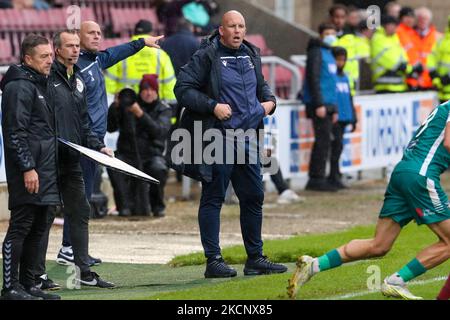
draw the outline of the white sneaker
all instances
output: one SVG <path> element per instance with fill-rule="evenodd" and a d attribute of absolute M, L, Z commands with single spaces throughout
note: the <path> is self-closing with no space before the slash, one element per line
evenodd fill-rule
<path fill-rule="evenodd" d="M 60 265 L 66 266 L 73 265 L 74 263 L 74 256 L 73 252 L 72 247 L 62 247 L 59 251 L 56 259 L 56 263 L 57 263 Z"/>
<path fill-rule="evenodd" d="M 277 203 L 280 204 L 290 204 L 304 202 L 305 200 L 305 198 L 298 195 L 292 190 L 291 189 L 287 189 L 280 194 L 277 200 Z"/>
<path fill-rule="evenodd" d="M 288 281 L 287 294 L 291 299 L 295 299 L 298 291 L 299 287 L 303 285 L 308 281 L 309 281 L 314 274 L 313 269 L 313 258 L 309 256 L 305 255 L 298 258 L 296 265 L 296 269 L 293 275 Z"/>
<path fill-rule="evenodd" d="M 414 296 L 408 289 L 405 285 L 396 284 L 388 283 L 386 278 L 384 281 L 381 287 L 381 292 L 384 296 L 389 297 L 400 298 L 406 300 L 423 300 L 423 298 L 418 296 Z"/>

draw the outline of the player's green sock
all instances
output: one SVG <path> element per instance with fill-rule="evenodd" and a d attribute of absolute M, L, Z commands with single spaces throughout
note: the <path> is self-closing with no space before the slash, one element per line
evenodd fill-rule
<path fill-rule="evenodd" d="M 342 260 L 340 255 L 338 251 L 335 249 L 318 258 L 318 262 L 320 271 L 324 271 L 330 269 L 340 266 L 342 264 Z"/>
<path fill-rule="evenodd" d="M 419 276 L 427 271 L 425 267 L 415 258 L 411 261 L 401 269 L 398 273 L 403 280 L 405 282 L 410 281 L 410 280 Z"/>

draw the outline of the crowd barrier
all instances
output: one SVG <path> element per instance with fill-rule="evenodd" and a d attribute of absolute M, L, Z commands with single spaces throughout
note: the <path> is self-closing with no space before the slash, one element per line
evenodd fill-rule
<path fill-rule="evenodd" d="M 437 94 L 433 92 L 412 93 L 356 96 L 354 100 L 358 119 L 358 124 L 355 132 L 346 132 L 344 136 L 344 148 L 341 158 L 342 173 L 346 173 L 393 166 L 400 160 L 402 153 L 413 133 L 432 110 L 438 103 Z M 307 176 L 309 159 L 314 138 L 311 120 L 306 118 L 305 107 L 299 101 L 291 100 L 283 100 L 278 103 L 277 112 L 272 116 L 265 118 L 266 145 L 279 160 L 284 177 L 288 179 L 303 179 Z M 2 134 L 0 130 L 0 183 L 6 182 Z M 104 143 L 115 149 L 118 133 L 107 133 Z M 189 197 L 189 184 L 185 183 L 186 186 L 183 191 L 185 197 Z"/>
<path fill-rule="evenodd" d="M 344 148 L 341 158 L 341 171 L 344 173 L 381 168 L 392 166 L 400 160 L 403 152 L 414 132 L 426 118 L 433 108 L 438 105 L 437 93 L 431 92 L 369 95 L 355 96 L 354 101 L 358 121 L 356 130 L 351 134 L 349 126 L 344 136 Z M 311 120 L 307 119 L 304 105 L 297 102 L 285 101 L 278 104 L 278 108 L 274 115 L 265 119 L 265 129 L 272 137 L 272 146 L 279 160 L 284 177 L 292 179 L 307 176 L 309 160 L 314 138 L 314 134 Z"/>

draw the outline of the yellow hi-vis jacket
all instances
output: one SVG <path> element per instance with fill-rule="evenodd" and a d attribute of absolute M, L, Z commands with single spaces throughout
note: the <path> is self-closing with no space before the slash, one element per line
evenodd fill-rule
<path fill-rule="evenodd" d="M 369 63 L 370 63 L 370 55 L 371 51 L 370 46 L 370 40 L 366 37 L 357 35 L 356 38 L 356 58 L 359 60 L 364 60 Z"/>
<path fill-rule="evenodd" d="M 406 81 L 406 75 L 412 71 L 412 66 L 408 62 L 406 53 L 399 40 L 397 33 L 390 36 L 386 35 L 384 27 L 380 27 L 374 34 L 371 40 L 371 58 L 372 80 L 374 88 L 377 92 L 381 91 L 394 92 L 403 92 L 409 90 Z M 406 64 L 406 70 L 398 71 L 399 65 Z"/>
<path fill-rule="evenodd" d="M 438 90 L 439 99 L 442 101 L 446 100 L 450 100 L 450 30 L 448 27 L 443 37 L 434 45 L 430 55 L 428 56 L 427 61 L 427 65 L 433 84 Z"/>
<path fill-rule="evenodd" d="M 107 92 L 111 94 L 115 94 L 125 87 L 130 87 L 139 93 L 139 83 L 144 74 L 157 74 L 159 86 L 159 98 L 169 103 L 177 101 L 173 90 L 176 83 L 176 78 L 172 63 L 169 56 L 164 50 L 150 47 L 145 47 L 135 54 L 111 67 L 107 71 L 105 75 L 105 84 Z M 131 40 L 148 37 L 148 35 L 134 35 Z"/>
<path fill-rule="evenodd" d="M 355 87 L 359 80 L 359 63 L 356 50 L 357 48 L 357 40 L 355 34 L 345 34 L 332 44 L 335 46 L 339 46 L 345 48 L 347 52 L 347 60 L 344 69 L 345 74 L 348 75 L 350 86 L 351 93 L 353 97 L 355 94 Z"/>

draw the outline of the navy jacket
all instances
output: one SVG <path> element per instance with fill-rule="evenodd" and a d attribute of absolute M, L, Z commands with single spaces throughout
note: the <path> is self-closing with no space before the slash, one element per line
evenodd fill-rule
<path fill-rule="evenodd" d="M 331 48 L 319 39 L 314 38 L 309 41 L 307 52 L 306 78 L 303 89 L 303 101 L 305 104 L 308 117 L 313 117 L 316 109 L 324 104 L 330 113 L 337 111 L 336 81 L 337 70 L 336 63 L 331 51 Z"/>
<path fill-rule="evenodd" d="M 356 121 L 355 112 L 353 104 L 348 76 L 343 72 L 342 73 L 338 73 L 337 78 L 337 90 L 338 114 L 338 121 L 346 123 L 355 123 Z"/>
<path fill-rule="evenodd" d="M 102 141 L 106 133 L 107 127 L 107 121 L 108 105 L 103 70 L 108 68 L 125 59 L 139 51 L 145 46 L 143 38 L 124 44 L 109 48 L 107 50 L 94 53 L 85 51 L 81 51 L 77 65 L 80 70 L 80 74 L 86 86 L 88 111 L 92 130 Z"/>
<path fill-rule="evenodd" d="M 196 164 L 194 161 L 194 152 L 198 147 L 194 147 L 194 140 L 199 137 L 194 136 L 194 121 L 199 121 L 202 126 L 202 134 L 209 129 L 219 127 L 218 122 L 221 122 L 214 116 L 214 108 L 220 100 L 222 74 L 221 76 L 222 64 L 220 57 L 219 42 L 219 34 L 217 29 L 212 35 L 203 40 L 200 48 L 194 55 L 188 64 L 181 68 L 174 91 L 178 102 L 181 107 L 185 108 L 180 120 L 180 128 L 188 130 L 193 138 L 191 141 L 191 148 L 192 152 L 190 163 L 184 162 L 180 164 L 176 164 L 169 162 L 173 168 L 194 179 L 201 181 L 210 182 L 212 179 L 212 166 L 204 163 Z M 276 103 L 275 97 L 272 93 L 262 74 L 262 67 L 261 63 L 260 52 L 258 48 L 244 40 L 243 47 L 249 56 L 254 68 L 257 82 L 256 93 L 257 98 L 260 102 L 269 101 Z M 170 151 L 176 142 L 171 141 L 168 154 L 170 157 Z M 263 129 L 263 121 L 261 119 L 258 128 Z M 201 142 L 202 150 L 207 146 L 207 143 Z"/>
<path fill-rule="evenodd" d="M 161 48 L 170 56 L 174 69 L 176 75 L 178 75 L 181 67 L 187 63 L 188 63 L 193 54 L 197 51 L 200 45 L 199 41 L 191 31 L 183 29 L 169 37 L 161 44 Z"/>

